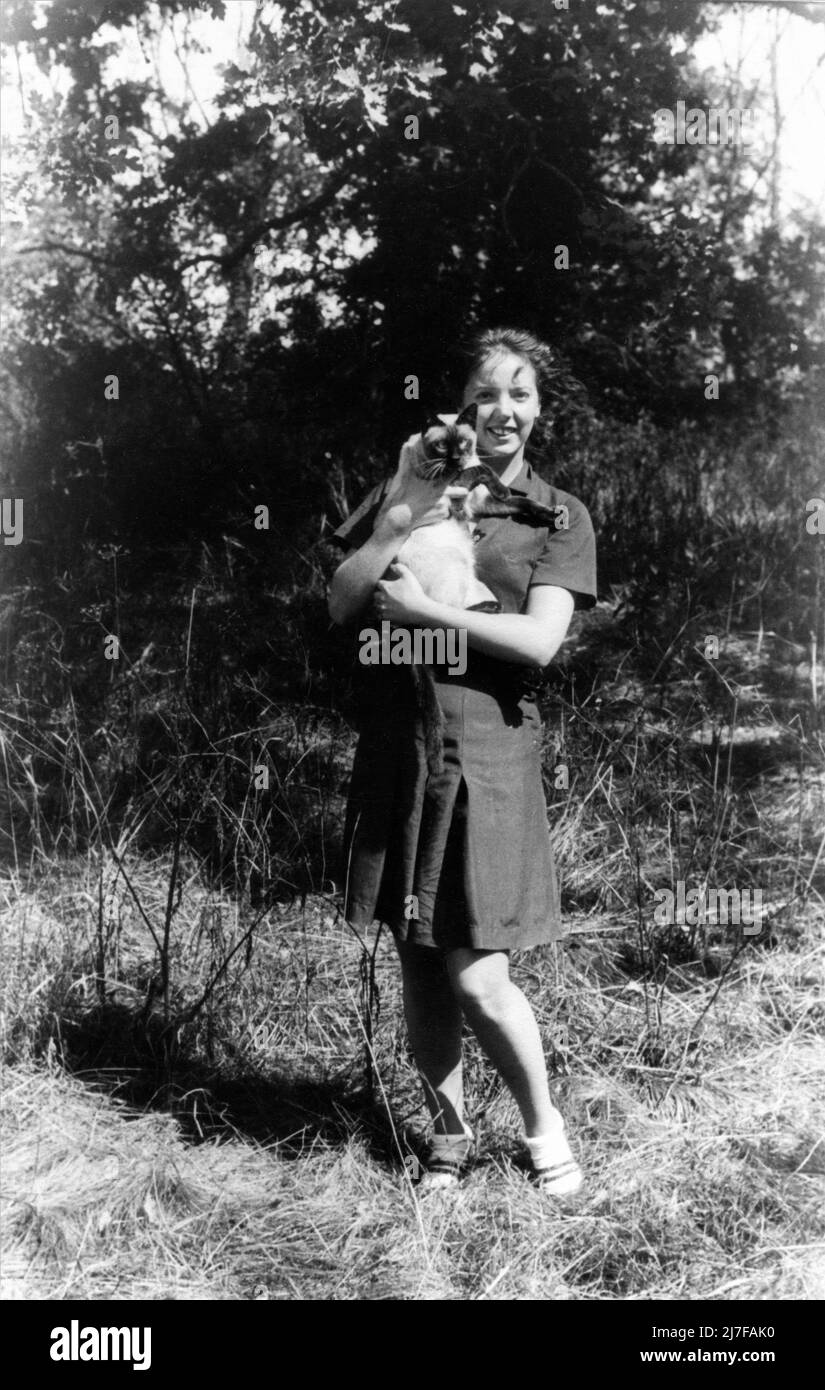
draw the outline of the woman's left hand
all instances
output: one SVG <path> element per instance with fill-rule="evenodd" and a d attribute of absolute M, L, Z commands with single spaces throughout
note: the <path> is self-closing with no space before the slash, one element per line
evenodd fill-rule
<path fill-rule="evenodd" d="M 391 567 L 392 578 L 379 581 L 375 589 L 375 607 L 380 621 L 386 620 L 401 626 L 408 625 L 417 621 L 426 621 L 426 608 L 429 601 L 417 578 L 407 566 L 397 560 Z"/>

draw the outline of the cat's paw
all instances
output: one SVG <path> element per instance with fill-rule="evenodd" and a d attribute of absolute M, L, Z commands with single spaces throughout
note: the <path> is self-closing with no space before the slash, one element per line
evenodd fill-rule
<path fill-rule="evenodd" d="M 498 603 L 496 597 L 486 585 L 474 576 L 469 583 L 464 600 L 464 608 L 471 608 L 481 603 Z"/>

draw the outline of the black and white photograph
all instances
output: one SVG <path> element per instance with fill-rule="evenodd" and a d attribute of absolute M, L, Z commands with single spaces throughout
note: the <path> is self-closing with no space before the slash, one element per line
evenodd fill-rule
<path fill-rule="evenodd" d="M 825 1281 L 825 2 L 805 0 L 5 0 L 2 9 L 2 345 L 0 349 L 0 1028 L 3 1058 L 0 1299 L 48 1306 L 36 1363 L 103 1362 L 162 1373 L 165 1302 L 595 1302 L 633 1313 L 605 1364 L 762 1362 L 788 1374 L 784 1313 L 811 1319 Z"/>

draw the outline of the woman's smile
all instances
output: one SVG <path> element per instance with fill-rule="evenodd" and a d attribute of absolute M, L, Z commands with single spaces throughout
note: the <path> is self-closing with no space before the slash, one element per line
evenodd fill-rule
<path fill-rule="evenodd" d="M 465 391 L 464 404 L 474 403 L 477 407 L 476 429 L 479 455 L 495 463 L 500 473 L 507 469 L 514 477 L 521 467 L 524 445 L 541 410 L 534 367 L 517 354 L 505 352 L 489 359 L 471 378 Z"/>
<path fill-rule="evenodd" d="M 488 425 L 486 428 L 486 433 L 495 439 L 501 441 L 510 441 L 518 434 L 514 426 L 496 426 Z"/>

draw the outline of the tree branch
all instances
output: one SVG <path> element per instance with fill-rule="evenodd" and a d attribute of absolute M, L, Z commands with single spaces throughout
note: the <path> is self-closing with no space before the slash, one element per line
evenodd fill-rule
<path fill-rule="evenodd" d="M 45 241 L 34 245 L 15 248 L 14 254 L 23 255 L 44 251 L 57 251 L 87 259 L 95 263 L 115 267 L 121 267 L 121 262 L 85 248 L 58 241 Z"/>
<path fill-rule="evenodd" d="M 179 272 L 204 263 L 214 263 L 226 272 L 230 272 L 247 257 L 259 241 L 270 234 L 305 220 L 312 221 L 322 213 L 349 179 L 352 170 L 348 168 L 335 174 L 322 192 L 287 212 L 257 224 L 237 245 L 222 253 L 201 253 L 181 261 L 176 268 Z M 45 251 L 55 251 L 80 257 L 100 265 L 123 268 L 122 262 L 94 251 L 61 241 L 47 240 L 36 244 L 17 248 L 15 254 L 22 255 Z"/>
<path fill-rule="evenodd" d="M 274 231 L 282 230 L 303 220 L 313 220 L 331 203 L 338 192 L 345 185 L 352 171 L 345 169 L 334 176 L 322 192 L 288 212 L 266 220 L 255 227 L 234 247 L 224 253 L 205 253 L 188 258 L 180 264 L 179 269 L 184 270 L 198 264 L 210 262 L 218 265 L 223 271 L 230 271 L 249 255 L 259 241 Z"/>

